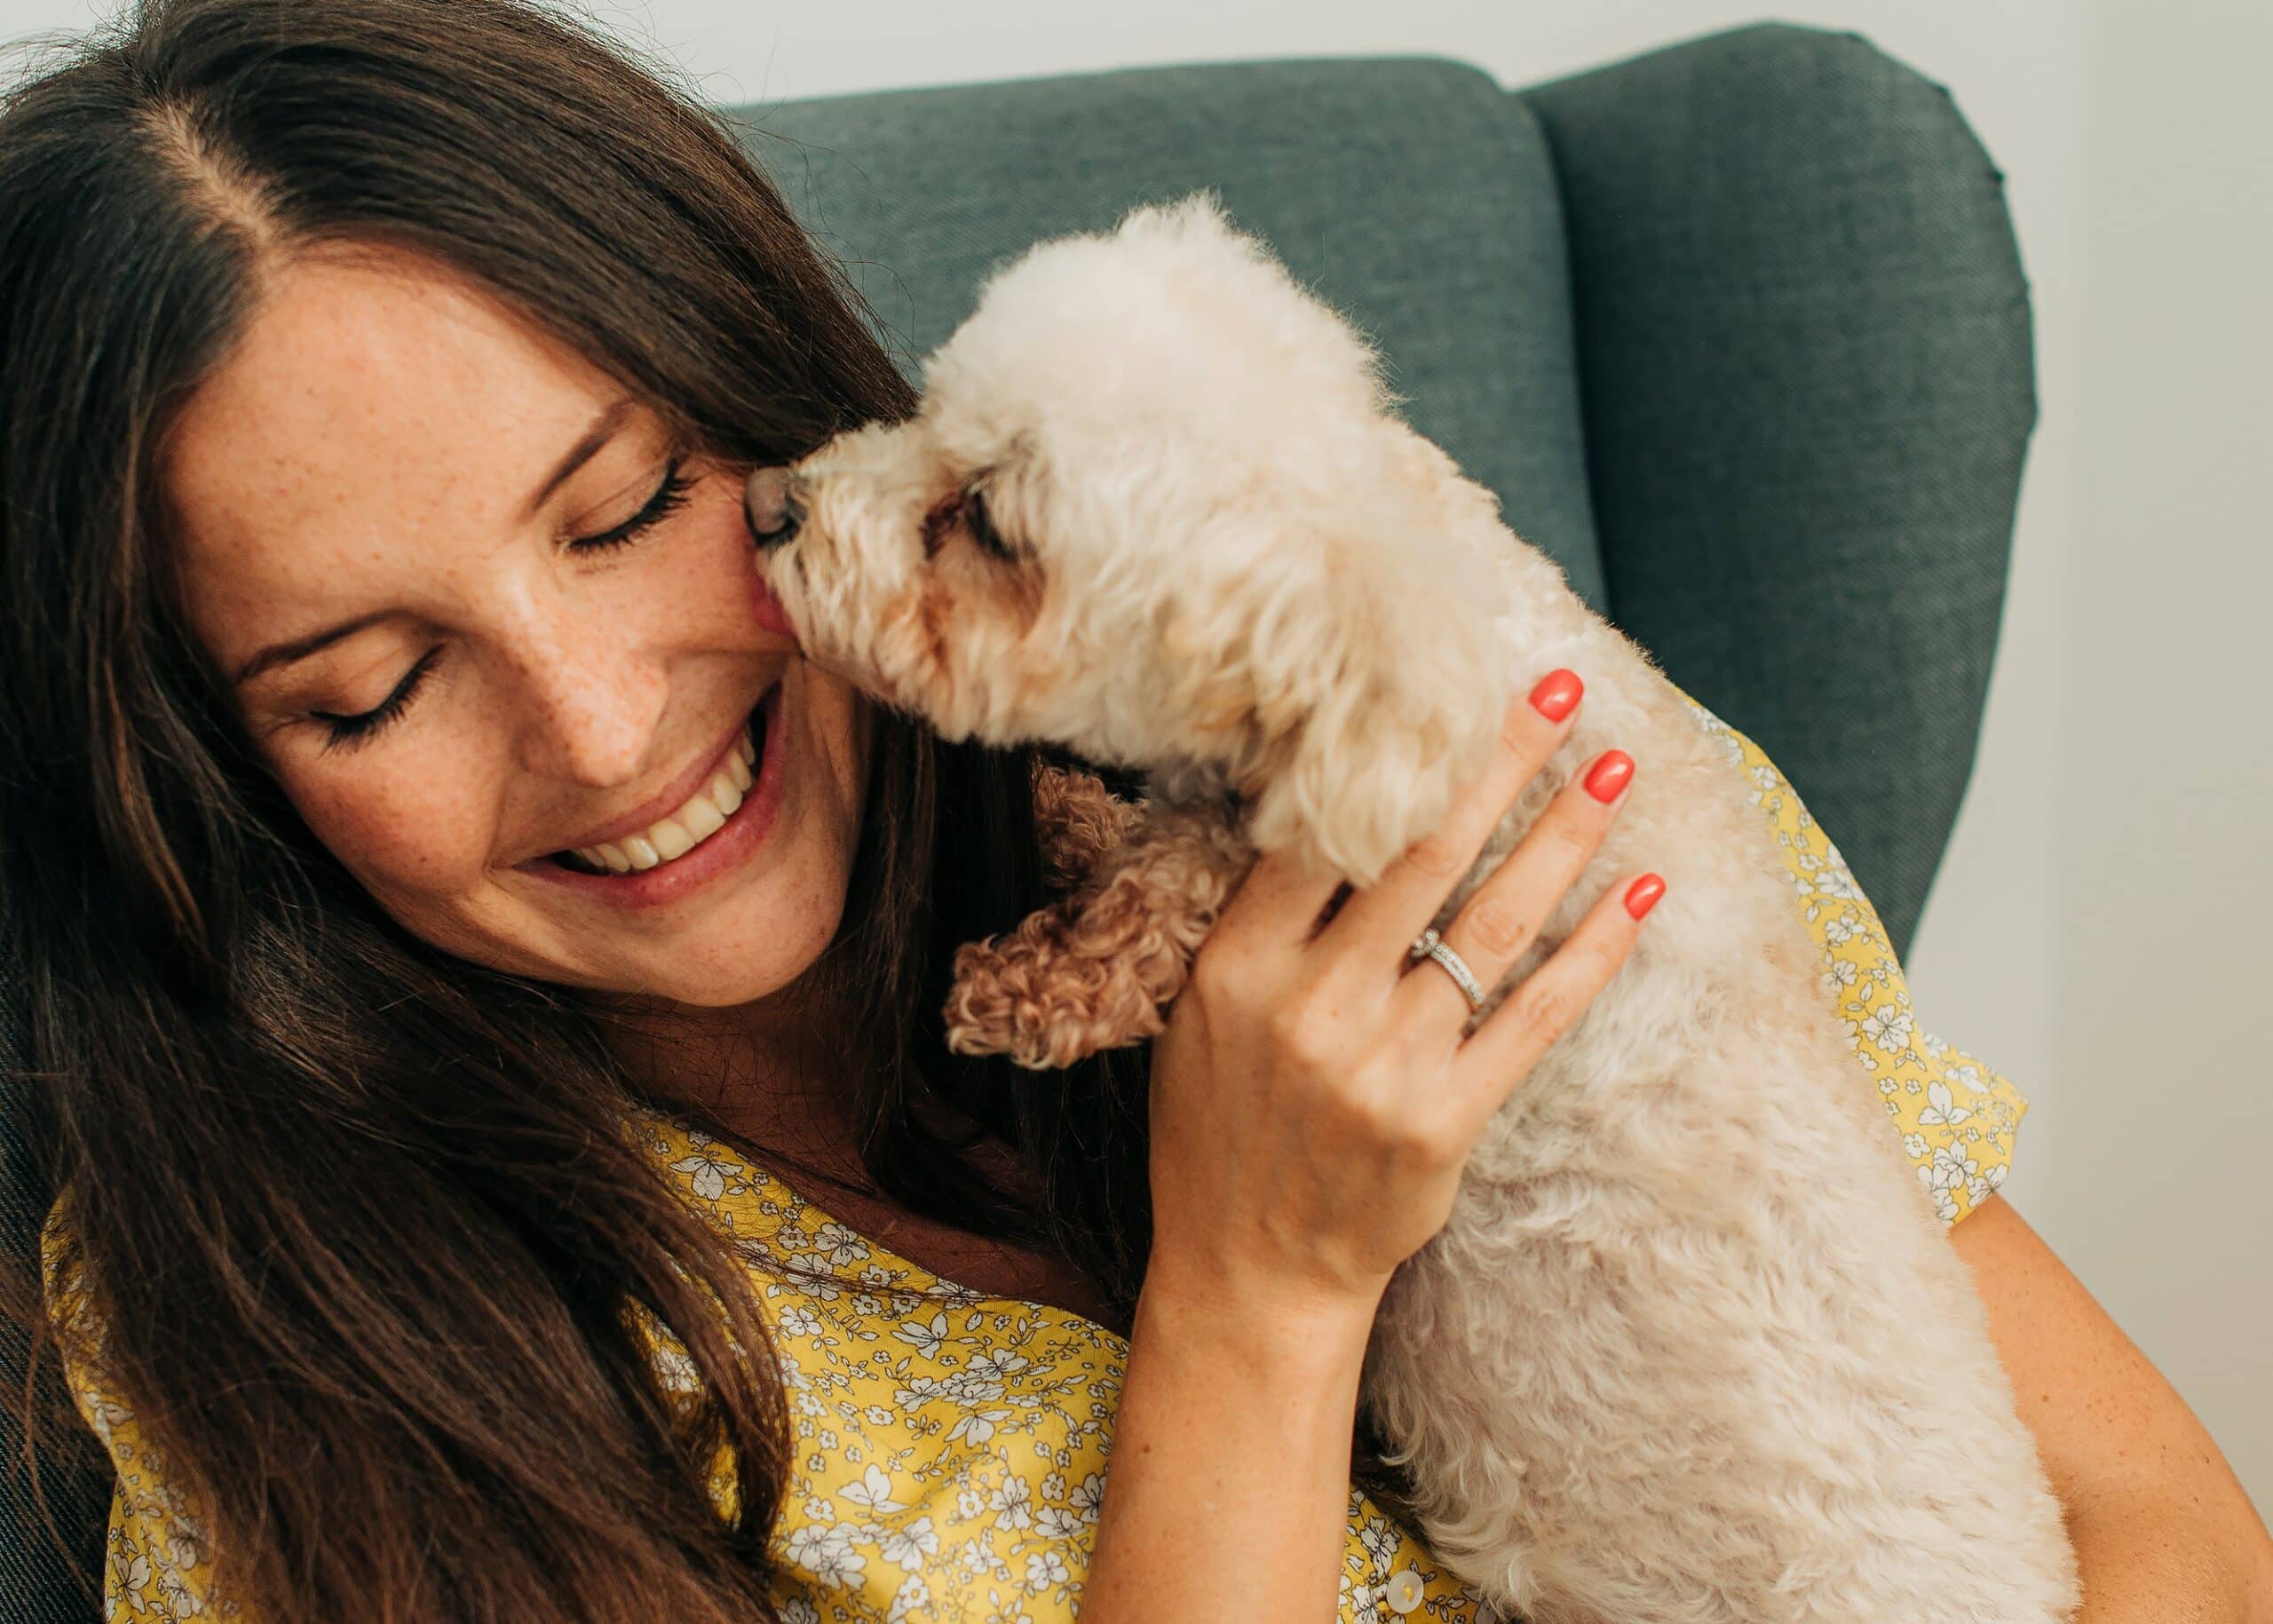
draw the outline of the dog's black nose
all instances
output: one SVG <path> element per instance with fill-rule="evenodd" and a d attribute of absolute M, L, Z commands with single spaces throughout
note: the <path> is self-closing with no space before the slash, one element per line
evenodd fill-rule
<path fill-rule="evenodd" d="M 745 492 L 745 520 L 754 541 L 761 549 L 772 549 L 796 536 L 805 512 L 799 499 L 799 482 L 787 468 L 767 468 L 757 471 L 749 478 Z"/>

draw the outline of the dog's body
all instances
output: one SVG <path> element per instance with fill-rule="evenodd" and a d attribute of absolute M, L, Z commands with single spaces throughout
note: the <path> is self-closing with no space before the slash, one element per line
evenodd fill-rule
<path fill-rule="evenodd" d="M 1204 199 L 1132 215 L 1115 235 L 1044 244 L 991 283 L 978 312 L 930 363 L 923 416 L 847 434 L 799 465 L 792 492 L 809 513 L 767 571 L 811 654 L 957 737 L 1057 741 L 1095 761 L 1145 769 L 1152 798 L 1130 815 L 1060 817 L 1095 866 L 1064 907 L 962 956 L 951 1020 L 960 1043 L 1045 1065 L 1152 1034 L 1221 903 L 1260 849 L 1370 880 L 1432 826 L 1486 752 L 1510 694 L 1557 665 L 1580 672 L 1588 692 L 1571 734 L 1443 911 L 1442 924 L 1586 760 L 1615 744 L 1641 768 L 1602 849 L 1500 992 L 1563 941 L 1612 876 L 1655 867 L 1671 885 L 1618 978 L 1522 1083 L 1477 1146 L 1448 1225 L 1395 1277 L 1368 1351 L 1363 1396 L 1407 1470 L 1430 1548 L 1509 1613 L 1626 1624 L 2050 1624 L 2073 1608 L 2077 1582 L 2060 1516 L 1990 1342 L 1979 1301 L 1820 995 L 1812 947 L 1794 924 L 1785 870 L 1723 753 L 1680 693 L 1500 521 L 1496 502 L 1391 415 L 1364 344 Z"/>

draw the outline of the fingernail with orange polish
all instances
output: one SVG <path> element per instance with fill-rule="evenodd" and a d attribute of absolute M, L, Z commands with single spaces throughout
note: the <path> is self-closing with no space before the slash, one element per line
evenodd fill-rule
<path fill-rule="evenodd" d="M 1612 749 L 1600 757 L 1583 781 L 1586 791 L 1598 801 L 1606 804 L 1616 799 L 1626 788 L 1634 775 L 1635 763 L 1623 750 Z"/>
<path fill-rule="evenodd" d="M 1651 909 L 1665 892 L 1667 883 L 1660 875 L 1650 873 L 1637 878 L 1626 891 L 1624 905 L 1630 916 L 1638 921 Z"/>
<path fill-rule="evenodd" d="M 1543 678 L 1530 694 L 1529 702 L 1540 714 L 1551 721 L 1560 722 L 1574 709 L 1583 693 L 1583 684 L 1576 673 L 1566 669 L 1558 669 Z"/>

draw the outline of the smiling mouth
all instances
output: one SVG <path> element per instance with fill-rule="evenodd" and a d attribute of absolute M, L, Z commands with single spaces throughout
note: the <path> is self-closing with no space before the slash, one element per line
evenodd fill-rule
<path fill-rule="evenodd" d="M 605 844 L 553 852 L 548 860 L 570 871 L 598 875 L 630 875 L 665 867 L 700 848 L 728 823 L 751 791 L 757 761 L 761 760 L 765 741 L 765 703 L 763 697 L 710 779 L 677 808 L 637 833 Z"/>

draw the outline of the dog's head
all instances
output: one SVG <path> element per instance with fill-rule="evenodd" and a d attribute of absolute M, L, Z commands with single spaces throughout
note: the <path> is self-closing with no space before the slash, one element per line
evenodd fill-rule
<path fill-rule="evenodd" d="M 1097 763 L 1152 770 L 1168 783 L 1239 791 L 1257 847 L 1295 852 L 1364 881 L 1430 826 L 1490 741 L 1512 681 L 1492 622 L 1505 587 L 1493 558 L 1511 548 L 1494 500 L 1395 416 L 1371 346 L 1204 194 L 1131 212 L 1113 232 L 1044 242 L 989 279 L 974 314 L 928 360 L 918 414 L 842 434 L 790 469 L 759 471 L 748 503 L 769 582 L 812 658 L 955 739 L 1056 741 Z"/>

